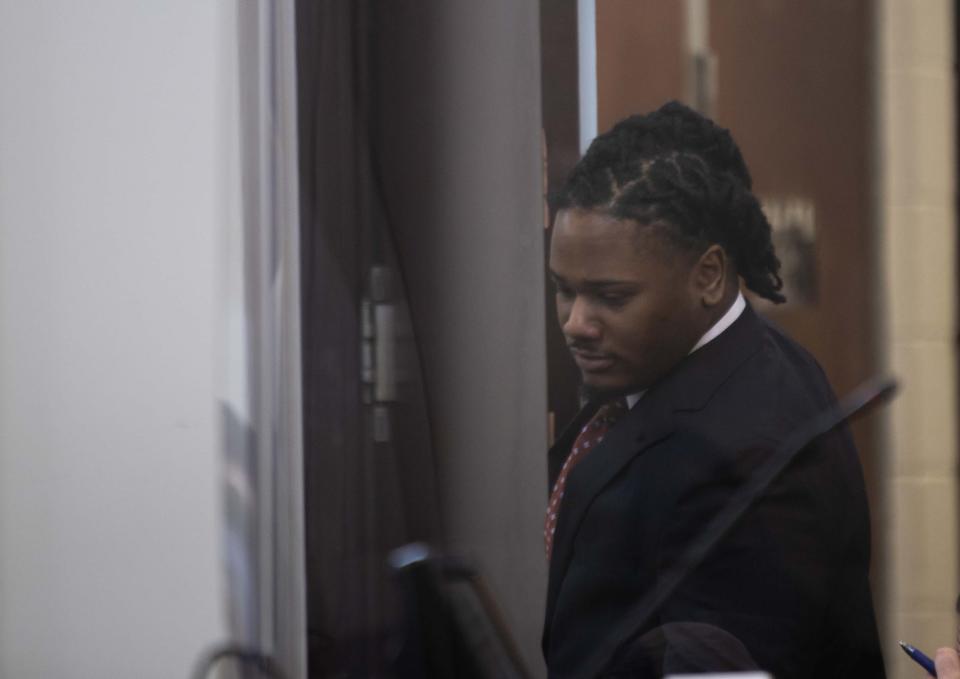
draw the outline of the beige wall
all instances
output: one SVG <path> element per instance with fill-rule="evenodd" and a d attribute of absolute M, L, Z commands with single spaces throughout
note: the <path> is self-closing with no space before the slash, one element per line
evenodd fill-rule
<path fill-rule="evenodd" d="M 953 606 L 957 593 L 956 413 L 955 379 L 956 291 L 954 89 L 953 70 L 954 44 L 952 4 L 946 0 L 883 1 L 879 3 L 877 53 L 878 170 L 877 205 L 882 295 L 881 348 L 884 364 L 901 379 L 903 390 L 887 413 L 883 476 L 886 589 L 881 603 L 885 622 L 881 635 L 892 677 L 915 677 L 918 669 L 896 649 L 896 639 L 905 639 L 929 652 L 953 642 L 956 624 Z"/>

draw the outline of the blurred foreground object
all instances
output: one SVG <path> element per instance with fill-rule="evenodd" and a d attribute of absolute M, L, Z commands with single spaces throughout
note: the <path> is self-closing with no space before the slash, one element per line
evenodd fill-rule
<path fill-rule="evenodd" d="M 489 592 L 477 572 L 461 560 L 452 557 L 433 555 L 428 547 L 421 543 L 414 543 L 392 551 L 389 560 L 390 566 L 395 570 L 402 593 L 404 605 L 404 638 L 395 664 L 396 676 L 402 679 L 441 679 L 445 677 L 527 679 L 532 676 L 524 665 L 514 642 Z"/>

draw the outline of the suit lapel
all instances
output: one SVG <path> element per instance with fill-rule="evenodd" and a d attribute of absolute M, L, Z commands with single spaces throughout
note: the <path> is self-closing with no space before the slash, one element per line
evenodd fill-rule
<path fill-rule="evenodd" d="M 573 445 L 583 426 L 588 423 L 601 405 L 601 401 L 593 400 L 584 405 L 574 418 L 563 430 L 548 453 L 548 495 L 551 493 L 560 471 Z"/>
<path fill-rule="evenodd" d="M 554 539 L 553 553 L 550 561 L 548 602 L 551 608 L 568 567 L 576 534 L 583 519 L 593 500 L 619 473 L 634 458 L 655 444 L 669 436 L 673 429 L 673 420 L 670 407 L 664 408 L 664 401 L 644 398 L 603 438 L 602 442 L 571 471 L 568 479 Z M 552 614 L 552 610 L 547 610 L 548 621 Z M 566 451 L 572 444 L 572 440 L 567 443 Z M 574 430 L 578 434 L 582 424 Z"/>

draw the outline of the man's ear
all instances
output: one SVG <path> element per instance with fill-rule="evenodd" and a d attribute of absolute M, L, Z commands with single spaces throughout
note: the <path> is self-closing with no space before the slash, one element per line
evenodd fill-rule
<path fill-rule="evenodd" d="M 712 307 L 722 302 L 725 296 L 727 285 L 727 280 L 730 275 L 732 263 L 723 248 L 717 244 L 711 244 L 703 253 L 694 266 L 692 273 L 692 283 L 704 307 Z"/>

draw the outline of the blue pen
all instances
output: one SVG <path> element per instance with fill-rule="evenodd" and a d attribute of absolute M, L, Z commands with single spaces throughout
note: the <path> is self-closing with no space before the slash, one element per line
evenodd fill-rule
<path fill-rule="evenodd" d="M 934 661 L 916 648 L 902 641 L 898 641 L 900 646 L 908 656 L 924 668 L 931 676 L 935 677 L 937 676 Z"/>

